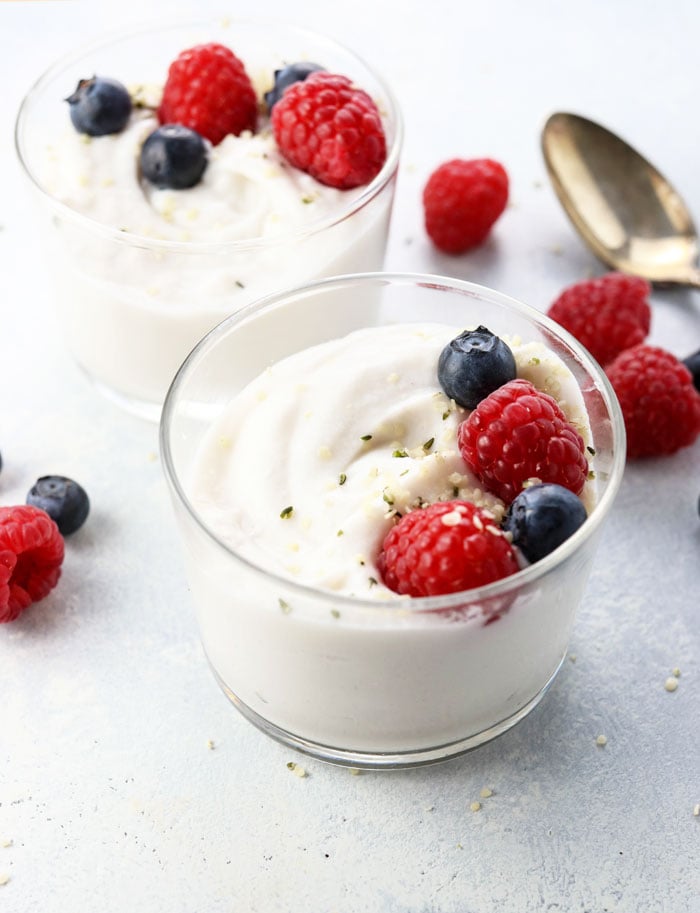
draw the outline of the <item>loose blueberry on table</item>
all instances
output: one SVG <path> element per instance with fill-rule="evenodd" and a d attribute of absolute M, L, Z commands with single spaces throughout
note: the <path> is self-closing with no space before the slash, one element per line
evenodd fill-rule
<path fill-rule="evenodd" d="M 45 511 L 55 522 L 63 536 L 74 533 L 84 524 L 90 509 L 90 504 L 88 496 L 84 488 L 72 479 L 62 476 L 45 476 L 38 479 L 27 495 L 27 504 Z"/>

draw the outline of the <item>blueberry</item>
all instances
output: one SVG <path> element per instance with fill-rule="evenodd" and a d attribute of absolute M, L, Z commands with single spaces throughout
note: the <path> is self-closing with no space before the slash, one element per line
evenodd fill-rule
<path fill-rule="evenodd" d="M 61 476 L 45 476 L 38 479 L 27 495 L 26 503 L 41 509 L 48 513 L 56 523 L 62 535 L 68 535 L 74 532 L 82 526 L 88 515 L 90 507 L 88 495 L 80 485 L 71 479 Z"/>
<path fill-rule="evenodd" d="M 127 125 L 132 109 L 132 101 L 127 89 L 119 81 L 109 78 L 93 76 L 92 78 L 80 80 L 74 93 L 66 99 L 70 106 L 70 117 L 77 131 L 92 136 L 97 136 L 118 133 Z"/>
<path fill-rule="evenodd" d="M 569 538 L 584 522 L 587 517 L 586 509 L 580 499 L 570 491 L 562 486 L 552 483 L 544 483 L 525 488 L 512 502 L 507 512 L 502 525 L 504 530 L 511 532 L 513 536 L 513 545 L 517 546 L 530 563 L 534 563 L 547 555 Z"/>
<path fill-rule="evenodd" d="M 264 97 L 268 109 L 268 113 L 272 111 L 273 106 L 280 100 L 285 89 L 289 86 L 296 82 L 304 81 L 311 73 L 324 70 L 324 68 L 317 64 L 309 62 L 298 62 L 287 65 L 281 69 L 275 70 L 274 77 L 275 80 L 273 89 L 267 92 Z"/>
<path fill-rule="evenodd" d="M 511 350 L 503 341 L 483 326 L 479 326 L 476 330 L 463 332 L 449 343 L 441 352 L 438 363 L 438 378 L 444 392 L 459 405 L 472 410 L 493 391 L 516 377 L 516 363 Z"/>
<path fill-rule="evenodd" d="M 185 189 L 195 186 L 200 181 L 208 163 L 208 155 L 207 146 L 202 136 L 195 131 L 178 124 L 166 124 L 153 131 L 147 138 L 142 147 L 140 157 L 141 172 L 147 180 L 158 188 Z"/>
<path fill-rule="evenodd" d="M 700 350 L 697 351 L 683 360 L 683 364 L 686 366 L 693 376 L 693 384 L 700 392 Z"/>

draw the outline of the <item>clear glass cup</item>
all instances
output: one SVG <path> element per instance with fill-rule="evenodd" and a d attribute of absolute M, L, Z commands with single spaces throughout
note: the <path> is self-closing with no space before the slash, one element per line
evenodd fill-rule
<path fill-rule="evenodd" d="M 512 727 L 537 704 L 559 669 L 566 652 L 574 617 L 588 578 L 603 522 L 617 493 L 625 462 L 625 432 L 618 403 L 602 370 L 570 335 L 536 310 L 498 293 L 466 282 L 434 276 L 365 274 L 320 281 L 263 300 L 226 319 L 200 342 L 185 361 L 167 395 L 161 423 L 161 451 L 184 547 L 186 567 L 206 655 L 222 688 L 242 714 L 270 736 L 321 759 L 357 767 L 392 768 L 436 762 L 475 747 Z M 477 589 L 442 597 L 402 599 L 399 604 L 336 595 L 268 572 L 229 548 L 209 529 L 189 499 L 192 474 L 204 438 L 230 399 L 268 366 L 293 353 L 360 328 L 408 322 L 442 323 L 459 328 L 484 324 L 496 334 L 543 342 L 566 363 L 576 378 L 588 410 L 595 448 L 596 504 L 583 526 L 552 554 L 512 576 Z"/>
<path fill-rule="evenodd" d="M 157 420 L 165 394 L 179 365 L 196 342 L 227 315 L 271 292 L 325 276 L 382 268 L 402 138 L 402 120 L 394 96 L 378 75 L 352 52 L 317 34 L 274 22 L 213 20 L 154 25 L 103 39 L 68 56 L 51 67 L 29 91 L 20 108 L 16 125 L 16 146 L 21 163 L 39 197 L 46 253 L 49 259 L 64 338 L 78 364 L 97 387 L 131 411 Z M 186 47 L 215 40 L 235 49 L 260 91 L 270 87 L 272 69 L 297 60 L 311 60 L 349 77 L 373 97 L 383 115 L 388 151 L 385 167 L 369 185 L 339 193 L 341 200 L 327 213 L 281 235 L 197 242 L 194 226 L 189 240 L 162 240 L 125 230 L 123 225 L 103 224 L 65 205 L 45 182 L 47 147 L 71 129 L 66 99 L 80 80 L 96 74 L 115 77 L 126 85 L 163 85 L 170 62 Z M 97 186 L 96 194 L 115 193 L 115 187 Z M 134 192 L 139 191 L 134 153 Z"/>

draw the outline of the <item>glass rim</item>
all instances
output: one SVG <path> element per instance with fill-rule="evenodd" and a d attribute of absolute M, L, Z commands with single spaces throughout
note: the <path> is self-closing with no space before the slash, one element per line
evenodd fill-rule
<path fill-rule="evenodd" d="M 617 398 L 602 368 L 575 338 L 545 314 L 505 294 L 471 282 L 438 275 L 400 272 L 370 272 L 342 275 L 314 281 L 258 299 L 226 318 L 204 336 L 191 351 L 177 372 L 166 395 L 160 421 L 159 438 L 165 476 L 174 495 L 206 537 L 227 555 L 253 572 L 274 581 L 282 588 L 314 600 L 332 598 L 334 603 L 347 609 L 363 609 L 375 612 L 406 610 L 423 613 L 456 608 L 501 596 L 516 588 L 533 583 L 563 563 L 591 537 L 606 517 L 618 491 L 625 467 L 626 439 L 623 417 Z M 240 554 L 224 542 L 208 527 L 190 501 L 176 471 L 170 443 L 170 434 L 173 414 L 180 389 L 190 373 L 218 340 L 238 325 L 288 299 L 334 287 L 345 287 L 369 284 L 397 284 L 421 286 L 470 295 L 511 308 L 565 343 L 593 380 L 603 399 L 611 425 L 612 439 L 612 462 L 606 487 L 584 524 L 552 553 L 509 576 L 486 585 L 441 596 L 418 597 L 400 596 L 395 599 L 380 600 L 343 594 L 299 582 L 262 566 Z"/>
<path fill-rule="evenodd" d="M 388 185 L 397 174 L 404 131 L 402 114 L 395 95 L 383 77 L 359 55 L 347 46 L 320 33 L 288 23 L 252 17 L 231 18 L 221 17 L 194 19 L 185 16 L 173 18 L 166 26 L 155 20 L 139 25 L 106 32 L 57 59 L 39 76 L 26 92 L 19 106 L 14 125 L 14 141 L 15 151 L 23 172 L 33 187 L 54 210 L 94 234 L 133 247 L 192 254 L 214 252 L 247 251 L 287 244 L 314 236 L 344 221 L 362 209 Z M 395 132 L 383 166 L 376 176 L 336 212 L 308 223 L 300 228 L 267 238 L 261 237 L 216 241 L 180 241 L 154 238 L 108 225 L 83 214 L 59 200 L 44 187 L 32 169 L 25 151 L 24 133 L 34 101 L 51 81 L 82 58 L 102 48 L 155 31 L 162 32 L 186 27 L 203 28 L 207 27 L 269 27 L 280 28 L 346 54 L 367 71 L 379 85 L 388 109 L 387 118 Z"/>

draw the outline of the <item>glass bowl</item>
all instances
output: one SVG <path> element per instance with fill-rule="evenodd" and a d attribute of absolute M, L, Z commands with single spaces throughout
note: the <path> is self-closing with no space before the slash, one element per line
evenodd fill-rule
<path fill-rule="evenodd" d="M 270 736 L 320 759 L 357 767 L 384 768 L 413 766 L 452 757 L 495 737 L 522 719 L 541 699 L 562 663 L 605 519 L 616 495 L 625 462 L 625 432 L 618 403 L 602 370 L 569 334 L 536 310 L 498 293 L 466 282 L 441 277 L 375 273 L 328 279 L 266 298 L 223 321 L 195 347 L 179 371 L 166 398 L 160 429 L 163 462 L 182 538 L 186 567 L 206 655 L 222 688 L 242 714 Z M 596 493 L 587 521 L 563 544 L 538 562 L 487 586 L 446 596 L 383 601 L 336 594 L 274 573 L 237 551 L 209 526 L 193 503 L 192 484 L 202 449 L 232 397 L 279 359 L 360 328 L 393 325 L 399 323 L 442 323 L 458 329 L 484 323 L 493 333 L 545 343 L 568 366 L 581 392 L 591 425 Z M 285 442 L 280 439 L 278 459 L 285 460 Z"/>
<path fill-rule="evenodd" d="M 188 352 L 203 335 L 227 315 L 271 292 L 333 274 L 382 268 L 402 138 L 402 121 L 396 101 L 382 79 L 351 51 L 317 34 L 275 22 L 222 20 L 153 25 L 107 37 L 56 62 L 31 89 L 22 103 L 16 122 L 16 148 L 24 170 L 39 197 L 44 246 L 51 267 L 63 336 L 77 363 L 98 388 L 132 412 L 157 420 L 169 383 Z M 80 79 L 96 74 L 115 77 L 149 101 L 155 87 L 162 87 L 171 61 L 185 48 L 211 40 L 228 45 L 242 59 L 260 96 L 271 86 L 273 69 L 297 60 L 311 60 L 350 78 L 374 98 L 383 116 L 388 154 L 382 170 L 370 184 L 345 192 L 324 187 L 292 167 L 273 166 L 295 181 L 282 201 L 266 180 L 261 160 L 254 173 L 247 158 L 233 181 L 203 177 L 206 194 L 190 204 L 194 190 L 159 192 L 158 217 L 151 220 L 153 206 L 143 216 L 144 196 L 137 172 L 137 156 L 143 132 L 128 138 L 104 164 L 99 158 L 114 137 L 82 138 L 71 128 L 66 101 Z M 221 206 L 228 193 L 231 201 L 223 211 L 221 229 L 212 217 L 204 240 L 199 229 L 204 211 Z"/>

